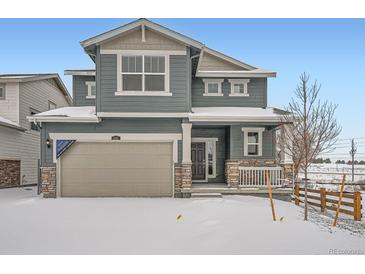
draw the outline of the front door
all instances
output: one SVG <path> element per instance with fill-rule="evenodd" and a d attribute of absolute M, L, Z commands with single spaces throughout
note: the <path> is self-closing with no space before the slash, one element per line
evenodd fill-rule
<path fill-rule="evenodd" d="M 205 180 L 206 178 L 206 170 L 205 147 L 205 143 L 201 142 L 191 143 L 191 147 L 192 167 L 192 180 Z"/>

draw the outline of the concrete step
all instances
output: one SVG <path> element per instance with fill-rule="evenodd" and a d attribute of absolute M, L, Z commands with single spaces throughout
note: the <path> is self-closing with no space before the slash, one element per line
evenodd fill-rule
<path fill-rule="evenodd" d="M 211 193 L 193 193 L 191 194 L 191 198 L 222 198 L 222 194 L 220 193 L 215 193 L 209 192 Z"/>

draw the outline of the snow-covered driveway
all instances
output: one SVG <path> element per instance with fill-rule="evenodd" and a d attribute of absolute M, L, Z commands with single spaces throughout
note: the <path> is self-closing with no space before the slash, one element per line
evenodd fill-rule
<path fill-rule="evenodd" d="M 204 254 L 329 254 L 330 250 L 365 252 L 365 236 L 353 236 L 348 232 L 337 229 L 326 229 L 311 222 L 302 222 L 302 209 L 288 202 L 275 200 L 277 215 L 285 217 L 282 222 L 272 222 L 268 199 L 245 196 L 227 196 L 222 199 L 212 199 L 128 198 L 71 198 L 43 199 L 36 196 L 34 190 L 9 189 L 0 191 L 0 254 Z M 177 220 L 178 213 L 182 215 L 181 219 Z"/>

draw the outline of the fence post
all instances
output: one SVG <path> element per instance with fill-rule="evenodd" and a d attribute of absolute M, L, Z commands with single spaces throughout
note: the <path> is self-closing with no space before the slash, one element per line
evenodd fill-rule
<path fill-rule="evenodd" d="M 295 205 L 299 205 L 299 185 L 297 182 L 295 185 L 294 195 L 295 197 Z"/>
<path fill-rule="evenodd" d="M 354 220 L 357 221 L 361 221 L 362 214 L 361 213 L 361 193 L 357 191 L 358 192 L 354 192 Z"/>
<path fill-rule="evenodd" d="M 321 208 L 321 212 L 325 212 L 326 208 L 326 190 L 325 188 L 321 188 L 320 191 L 320 200 Z"/>

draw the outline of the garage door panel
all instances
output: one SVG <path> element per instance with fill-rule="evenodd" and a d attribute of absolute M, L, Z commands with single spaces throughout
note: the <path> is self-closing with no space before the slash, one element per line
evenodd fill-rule
<path fill-rule="evenodd" d="M 72 154 L 89 155 L 95 152 L 95 148 L 97 147 L 97 154 L 100 155 L 118 154 L 122 153 L 137 154 L 142 154 L 167 155 L 171 152 L 170 149 L 165 149 L 171 147 L 171 143 L 166 142 L 166 143 L 151 142 L 151 143 L 134 142 L 122 143 L 118 142 L 114 143 L 105 143 L 85 142 L 81 145 L 73 146 L 69 149 L 72 150 Z"/>
<path fill-rule="evenodd" d="M 97 155 L 92 155 L 88 156 L 86 161 L 84 155 L 72 155 L 68 157 L 67 161 L 63 161 L 62 168 L 77 168 L 92 169 L 97 168 L 101 166 L 106 169 L 113 168 L 157 168 L 169 166 L 173 166 L 172 165 L 171 161 L 172 159 L 171 155 L 155 156 L 157 155 L 147 156 L 149 155 L 138 156 L 118 157 L 118 158 L 111 156 L 101 157 Z"/>
<path fill-rule="evenodd" d="M 131 170 L 129 169 L 112 169 L 106 170 L 100 168 L 85 170 L 85 176 L 80 176 L 80 169 L 63 169 L 62 176 L 61 180 L 66 184 L 65 182 L 81 183 L 84 181 L 88 184 L 91 182 L 95 182 L 101 184 L 105 184 L 109 182 L 115 183 L 123 181 L 124 183 L 137 182 L 141 181 L 152 182 L 157 182 L 167 180 L 171 178 L 171 174 L 170 170 L 165 168 L 147 170 L 142 172 L 138 169 Z"/>
<path fill-rule="evenodd" d="M 171 196 L 173 191 L 172 183 L 173 179 L 172 171 L 173 167 L 172 158 L 172 143 L 76 143 L 61 156 L 61 196 L 87 197 L 98 196 L 134 196 L 138 197 L 147 196 Z"/>

